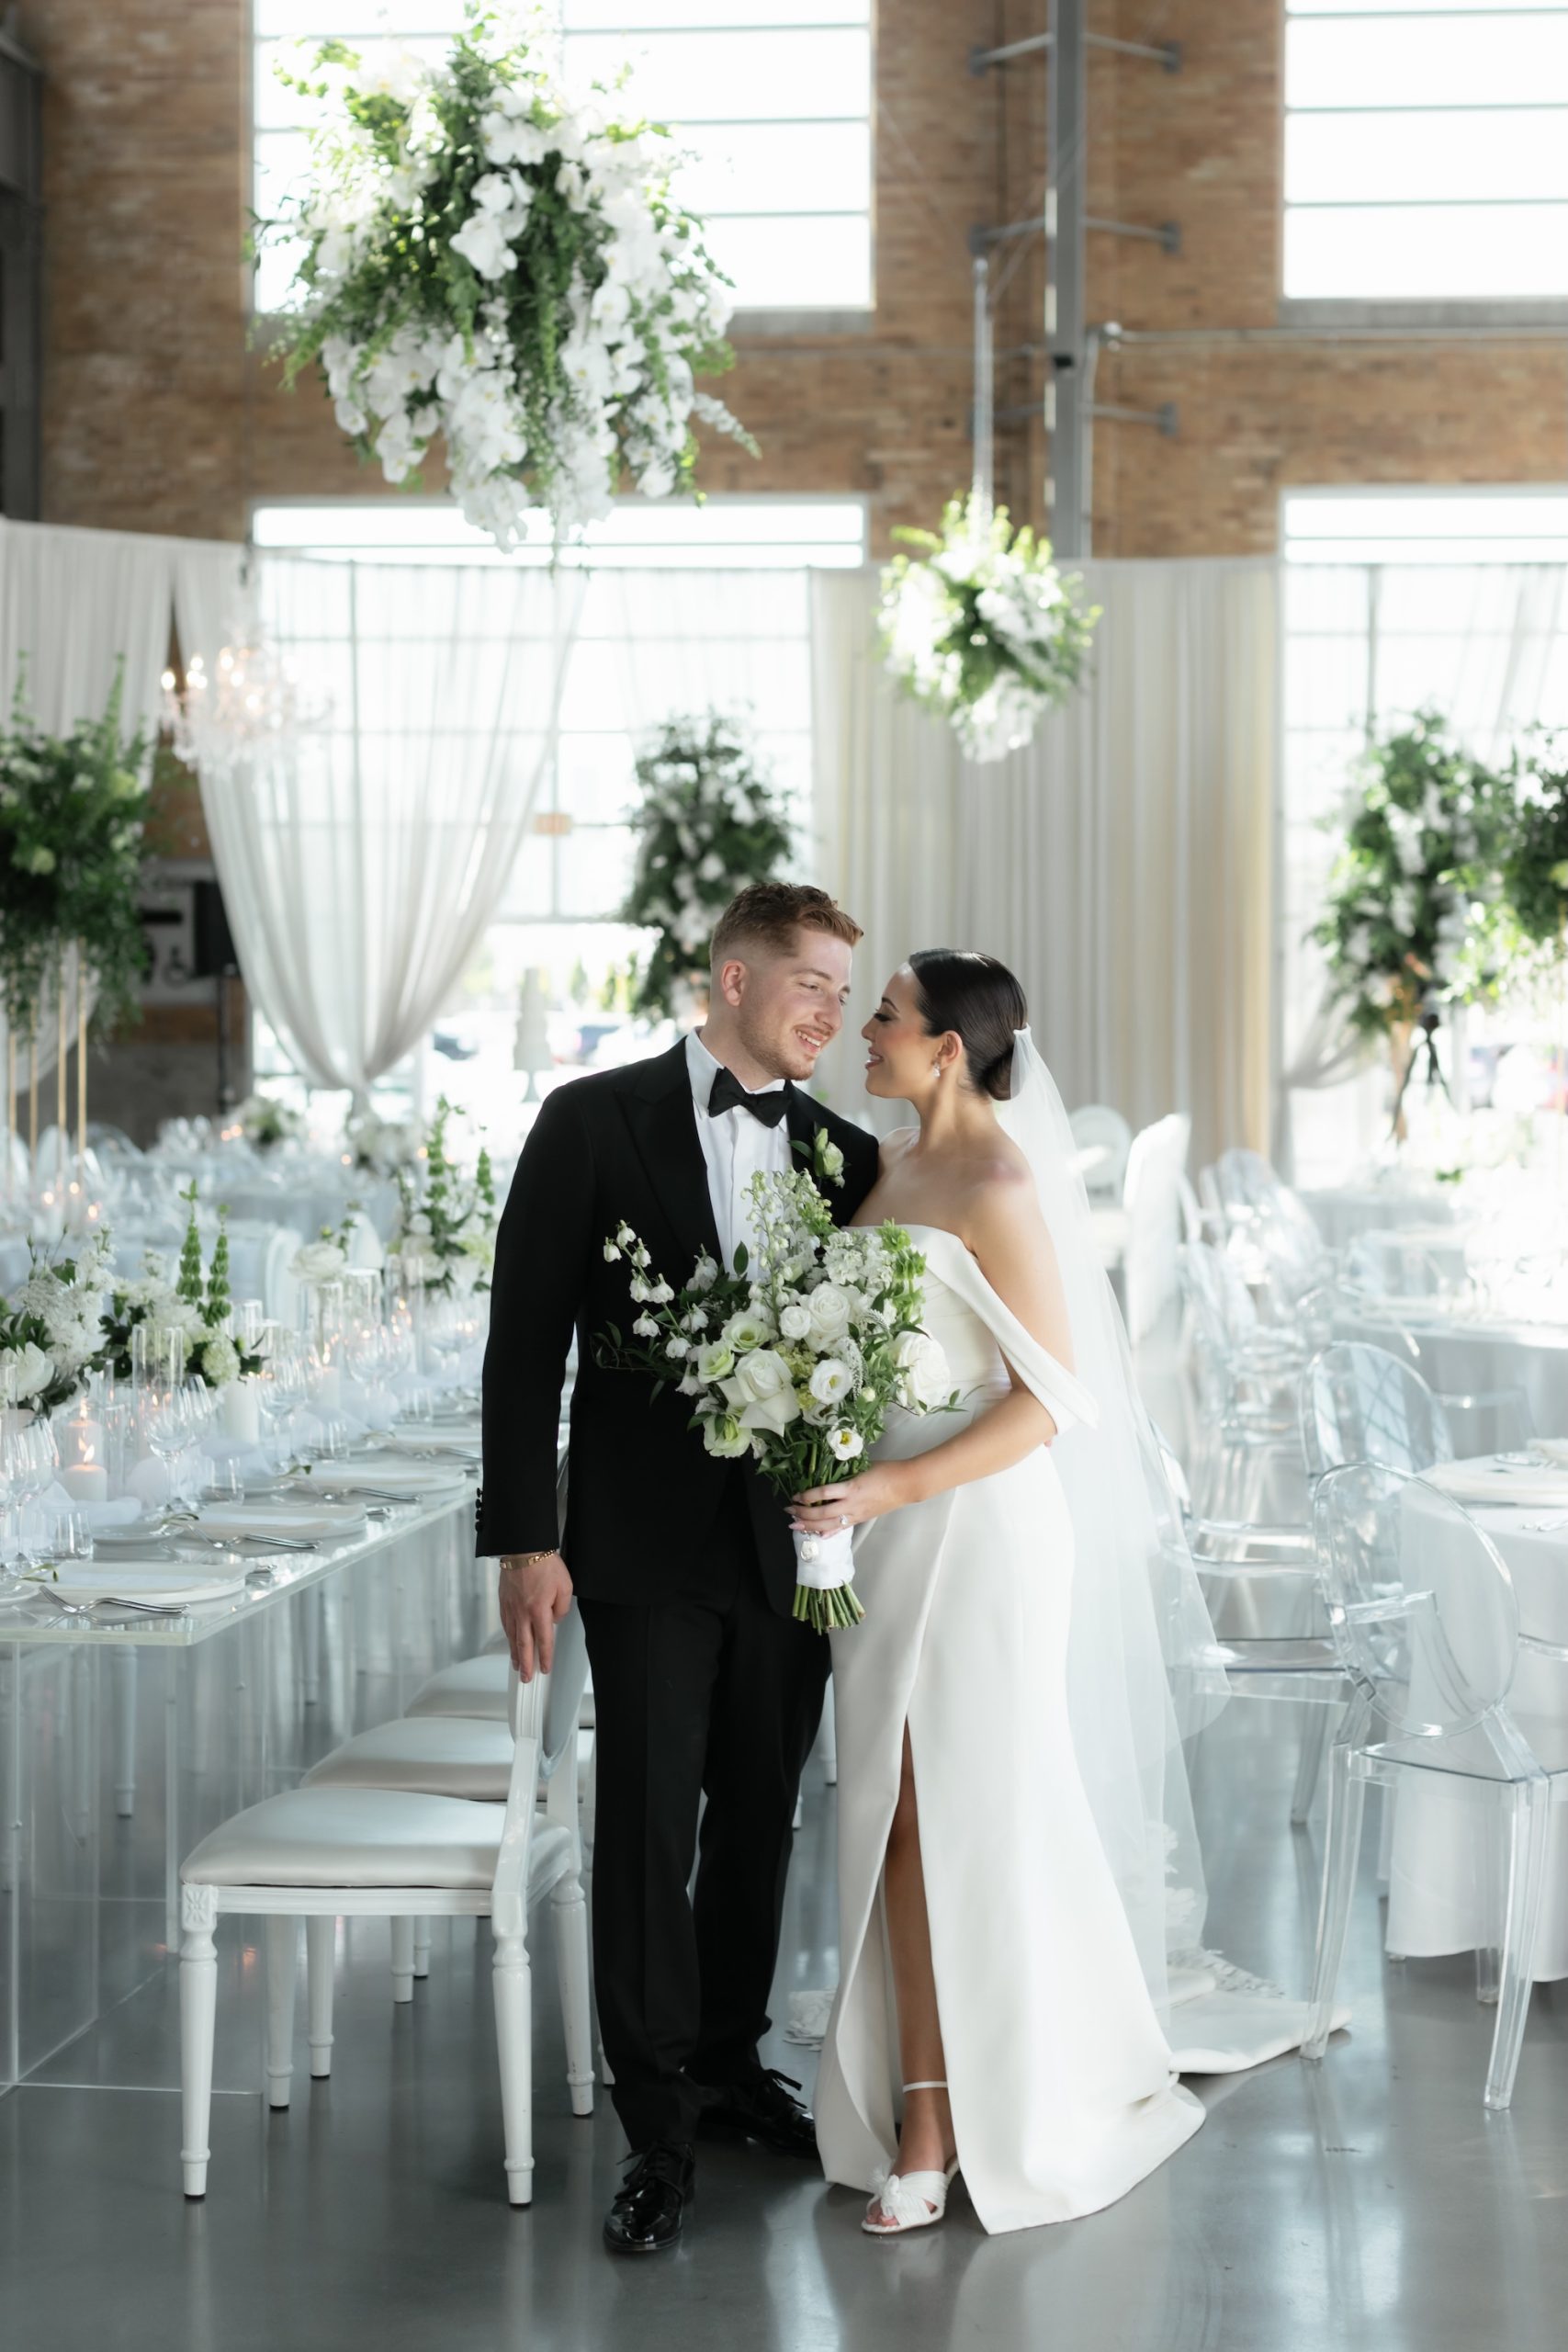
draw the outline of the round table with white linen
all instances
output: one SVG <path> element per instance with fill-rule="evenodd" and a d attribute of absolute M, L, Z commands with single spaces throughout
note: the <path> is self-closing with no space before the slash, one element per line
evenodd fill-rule
<path fill-rule="evenodd" d="M 1301 1196 L 1316 1222 L 1325 1245 L 1337 1251 L 1343 1250 L 1364 1232 L 1446 1226 L 1454 1222 L 1458 1213 L 1455 1187 L 1388 1182 L 1383 1183 L 1303 1190 Z"/>
<path fill-rule="evenodd" d="M 1410 1302 L 1380 1313 L 1375 1306 L 1342 1311 L 1335 1319 L 1335 1338 L 1367 1341 L 1410 1359 L 1406 1340 L 1414 1344 L 1420 1375 L 1443 1397 L 1492 1396 L 1514 1391 L 1529 1408 L 1529 1429 L 1521 1427 L 1517 1415 L 1495 1429 L 1481 1408 L 1473 1420 L 1457 1407 L 1452 1415 L 1457 1451 L 1499 1442 L 1517 1443 L 1526 1435 L 1553 1436 L 1568 1431 L 1568 1324 L 1497 1321 L 1461 1312 L 1443 1312 L 1439 1303 Z"/>
<path fill-rule="evenodd" d="M 1502 1834 L 1495 1801 L 1474 1783 L 1413 1772 L 1400 1776 L 1390 1845 L 1387 1951 L 1413 1958 L 1472 1951 L 1496 1936 L 1487 1918 L 1485 1856 Z M 1554 1643 L 1568 1644 L 1568 1505 L 1498 1506 L 1468 1502 L 1464 1506 L 1495 1544 L 1513 1577 L 1523 1631 Z M 1521 1651 L 1508 1705 L 1529 1736 L 1558 1747 L 1568 1742 L 1568 1666 Z M 1538 1981 L 1568 1977 L 1568 1805 L 1551 1811 L 1549 1862 L 1533 1969 Z M 1417 1482 L 1404 1495 L 1405 1529 L 1424 1546 L 1451 1542 L 1451 1523 L 1427 1487 Z"/>

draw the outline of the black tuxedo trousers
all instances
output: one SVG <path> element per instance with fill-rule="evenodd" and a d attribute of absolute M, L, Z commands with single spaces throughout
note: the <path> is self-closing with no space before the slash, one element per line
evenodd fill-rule
<path fill-rule="evenodd" d="M 583 1619 L 595 1691 L 597 1785 L 593 1886 L 596 1996 L 616 2109 L 633 2147 L 693 2137 L 699 2085 L 730 2080 L 754 2064 L 773 1975 L 796 1790 L 820 1717 L 829 1644 L 792 1620 L 795 1561 L 784 1506 L 749 1464 L 711 1460 L 672 1391 L 650 1404 L 647 1380 L 596 1365 L 593 1335 L 631 1319 L 626 1261 L 605 1261 L 603 1242 L 625 1219 L 647 1241 L 656 1269 L 679 1288 L 700 1249 L 720 1254 L 682 1045 L 654 1061 L 568 1083 L 547 1098 L 524 1150 L 500 1227 L 484 1387 L 484 1474 L 476 1522 L 480 1554 L 523 1553 L 561 1544 Z M 819 1130 L 844 1154 L 843 1183 L 826 1192 L 838 1219 L 851 1217 L 876 1177 L 875 1139 L 792 1091 L 786 1117 L 798 1164 L 813 1164 Z M 574 1328 L 580 1365 L 571 1405 L 566 1527 L 558 1528 L 556 1464 L 560 1395 Z"/>

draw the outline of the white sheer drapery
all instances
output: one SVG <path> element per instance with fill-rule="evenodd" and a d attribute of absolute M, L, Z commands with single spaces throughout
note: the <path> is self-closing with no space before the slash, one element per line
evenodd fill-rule
<path fill-rule="evenodd" d="M 1192 1114 L 1195 1149 L 1205 1158 L 1238 1139 L 1264 1145 L 1269 1128 L 1272 928 L 1271 849 L 1276 693 L 1275 566 L 1260 561 L 1085 562 L 1087 594 L 1104 608 L 1086 684 L 1025 751 L 986 769 L 964 763 L 949 728 L 900 697 L 874 641 L 874 571 L 817 574 L 813 626 L 818 786 L 824 877 L 864 924 L 874 986 L 913 945 L 980 945 L 1015 968 L 1030 1000 L 1032 1025 L 1069 1101 L 1109 1100 L 1140 1125 L 1178 1108 Z M 828 1082 L 844 1109 L 859 1109 L 855 1075 L 843 1057 Z"/>
<path fill-rule="evenodd" d="M 249 989 L 295 1063 L 312 1083 L 363 1094 L 425 1035 L 502 900 L 555 744 L 562 685 L 584 591 L 580 571 L 433 565 L 402 566 L 271 558 L 259 569 L 259 611 L 270 641 L 306 703 L 330 706 L 326 724 L 301 735 L 297 750 L 246 773 L 202 776 L 202 791 L 220 881 Z M 233 616 L 181 573 L 181 646 L 211 662 Z"/>

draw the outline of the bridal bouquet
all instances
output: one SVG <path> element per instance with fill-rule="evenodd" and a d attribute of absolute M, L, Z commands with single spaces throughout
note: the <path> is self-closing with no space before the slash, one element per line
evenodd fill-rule
<path fill-rule="evenodd" d="M 890 1405 L 920 1413 L 950 1405 L 953 1396 L 943 1350 L 922 1330 L 924 1260 L 904 1230 L 890 1222 L 875 1228 L 838 1228 L 808 1172 L 755 1176 L 750 1187 L 759 1248 L 755 1261 L 739 1247 L 732 1275 L 705 1253 L 679 1293 L 654 1272 L 647 1248 L 628 1225 L 604 1241 L 604 1257 L 629 1262 L 631 1297 L 639 1309 L 627 1340 L 613 1326 L 597 1346 L 602 1364 L 644 1371 L 693 1400 L 693 1423 L 709 1453 L 722 1460 L 750 1454 L 784 1499 L 846 1474 L 883 1432 Z M 829 1538 L 795 1534 L 798 1569 L 794 1615 L 819 1631 L 854 1624 L 864 1614 L 852 1591 L 852 1531 Z"/>

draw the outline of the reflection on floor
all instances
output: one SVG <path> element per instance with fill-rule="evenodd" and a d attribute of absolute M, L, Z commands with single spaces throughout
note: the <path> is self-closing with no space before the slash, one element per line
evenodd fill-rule
<path fill-rule="evenodd" d="M 945 2228 L 892 2246 L 861 2237 L 856 2199 L 755 2150 L 704 2150 L 692 2231 L 678 2255 L 650 2265 L 617 2263 L 597 2243 L 623 2145 L 606 2099 L 591 2123 L 570 2117 L 546 1935 L 536 1955 L 537 2173 L 535 2207 L 510 2212 L 501 2174 L 486 1930 L 437 1923 L 431 1974 L 410 2008 L 389 2002 L 385 1927 L 357 1924 L 342 1938 L 333 2079 L 311 2086 L 299 2050 L 293 2110 L 270 2117 L 260 2105 L 260 1951 L 234 1924 L 223 1933 L 211 2196 L 191 2208 L 179 2196 L 177 2100 L 137 2085 L 174 2080 L 177 2042 L 173 1974 L 134 1995 L 0 2106 L 0 2343 L 53 2352 L 104 2344 L 119 2352 L 325 2352 L 363 2345 L 383 2352 L 921 2352 L 1051 2346 L 1064 2352 L 1464 2352 L 1485 2344 L 1534 2352 L 1560 2345 L 1568 2290 L 1568 2029 L 1554 1988 L 1538 1990 L 1513 2115 L 1487 2120 L 1480 2104 L 1491 2013 L 1477 2009 L 1468 1960 L 1383 1965 L 1370 1875 L 1359 1905 L 1346 1979 L 1357 2020 L 1319 2071 L 1289 2057 L 1249 2076 L 1201 2085 L 1210 2123 L 1169 2165 L 1107 2215 L 988 2242 L 958 2192 Z M 1236 1705 L 1211 1735 L 1198 1785 L 1213 1879 L 1212 1939 L 1260 1973 L 1298 1988 L 1303 1982 L 1321 1831 L 1285 1826 L 1295 1742 L 1269 1708 Z M 779 1994 L 832 1980 L 831 1793 L 810 1789 L 793 1876 Z M 778 2041 L 770 2059 L 809 2078 L 813 2061 Z"/>

